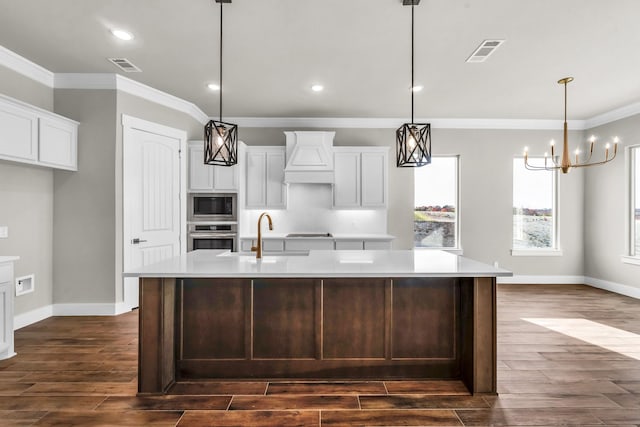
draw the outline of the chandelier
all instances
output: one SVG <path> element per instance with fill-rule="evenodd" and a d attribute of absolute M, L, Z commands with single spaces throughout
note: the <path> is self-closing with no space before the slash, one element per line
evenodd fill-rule
<path fill-rule="evenodd" d="M 569 172 L 572 168 L 576 168 L 599 165 L 607 163 L 613 160 L 616 157 L 619 140 L 617 136 L 613 140 L 614 145 L 613 150 L 613 155 L 610 157 L 611 144 L 606 142 L 604 160 L 596 161 L 591 161 L 594 149 L 595 141 L 595 136 L 590 136 L 590 148 L 587 158 L 581 160 L 579 147 L 574 151 L 575 159 L 573 163 L 569 153 L 568 140 L 567 111 L 567 84 L 574 80 L 573 77 L 566 77 L 558 80 L 558 84 L 564 84 L 564 139 L 563 143 L 562 156 L 559 163 L 555 152 L 555 141 L 551 140 L 550 144 L 551 150 L 551 155 L 549 158 L 548 153 L 544 153 L 544 166 L 538 166 L 529 164 L 528 157 L 528 147 L 525 147 L 524 156 L 525 167 L 530 170 L 545 170 L 549 171 L 556 170 L 560 170 L 565 174 Z"/>
<path fill-rule="evenodd" d="M 422 124 L 414 123 L 414 94 L 415 90 L 414 79 L 414 6 L 419 4 L 421 0 L 403 0 L 403 6 L 411 5 L 411 123 L 406 123 L 396 130 L 396 149 L 397 167 L 419 167 L 431 163 L 431 141 L 430 124 Z"/>
<path fill-rule="evenodd" d="M 215 0 L 216 3 L 220 3 L 220 21 L 219 78 L 219 120 L 211 120 L 205 125 L 204 132 L 204 163 L 211 165 L 231 166 L 237 164 L 238 137 L 237 132 L 237 125 L 228 123 L 222 121 L 222 90 L 223 92 L 222 78 L 223 64 L 222 59 L 223 37 L 223 3 L 231 3 L 232 0 Z"/>

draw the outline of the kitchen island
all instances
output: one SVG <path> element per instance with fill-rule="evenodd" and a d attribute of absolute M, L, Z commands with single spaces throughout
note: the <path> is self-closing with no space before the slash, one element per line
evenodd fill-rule
<path fill-rule="evenodd" d="M 378 380 L 383 379 L 461 379 L 471 393 L 496 393 L 496 276 L 510 276 L 510 272 L 442 251 L 312 251 L 306 256 L 266 256 L 260 261 L 253 256 L 222 251 L 200 250 L 125 273 L 128 277 L 140 277 L 139 374 L 138 390 L 140 394 L 169 394 L 175 382 L 208 379 Z"/>

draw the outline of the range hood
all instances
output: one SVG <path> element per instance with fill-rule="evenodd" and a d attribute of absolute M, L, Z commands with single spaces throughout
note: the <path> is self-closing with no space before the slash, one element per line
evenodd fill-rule
<path fill-rule="evenodd" d="M 336 132 L 304 131 L 294 131 L 290 132 L 284 132 L 286 136 L 286 152 L 285 183 L 289 184 L 298 183 L 333 184 L 334 180 L 333 141 Z"/>

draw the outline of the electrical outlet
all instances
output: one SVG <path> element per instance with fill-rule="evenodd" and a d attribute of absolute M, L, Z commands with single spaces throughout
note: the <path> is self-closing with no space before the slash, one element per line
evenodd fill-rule
<path fill-rule="evenodd" d="M 0 238 L 8 238 L 8 226 L 0 226 Z"/>

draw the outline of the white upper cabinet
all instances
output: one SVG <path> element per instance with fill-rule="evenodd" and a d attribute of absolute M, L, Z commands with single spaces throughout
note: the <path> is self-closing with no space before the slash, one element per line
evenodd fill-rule
<path fill-rule="evenodd" d="M 351 209 L 362 208 L 369 209 L 386 208 L 387 200 L 388 149 L 384 147 L 334 147 L 334 173 L 335 181 L 333 191 L 333 208 Z"/>
<path fill-rule="evenodd" d="M 285 151 L 285 147 L 247 147 L 246 152 L 246 207 L 250 209 L 282 209 L 286 208 L 286 187 L 284 183 Z"/>
<path fill-rule="evenodd" d="M 39 150 L 38 159 L 40 163 L 54 167 L 64 169 L 77 170 L 77 125 L 69 122 L 47 118 L 39 118 Z"/>
<path fill-rule="evenodd" d="M 204 164 L 204 141 L 190 141 L 188 147 L 189 186 L 189 191 L 194 192 L 234 192 L 238 191 L 238 182 L 239 168 L 237 165 L 228 167 L 226 166 L 216 166 Z"/>
<path fill-rule="evenodd" d="M 4 96 L 0 95 L 0 159 L 70 170 L 77 170 L 77 135 L 78 123 L 69 119 Z"/>

